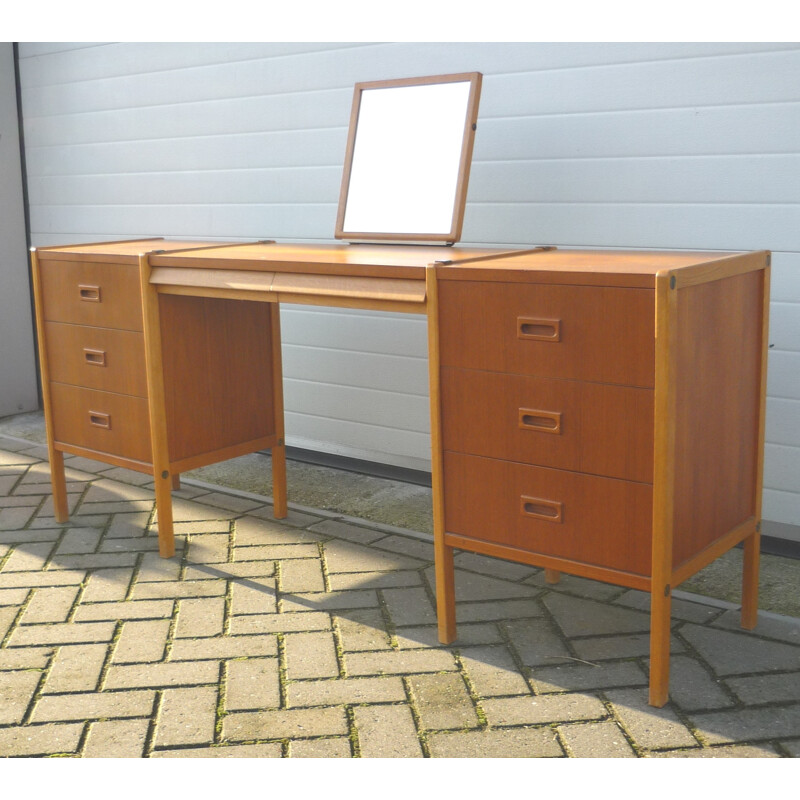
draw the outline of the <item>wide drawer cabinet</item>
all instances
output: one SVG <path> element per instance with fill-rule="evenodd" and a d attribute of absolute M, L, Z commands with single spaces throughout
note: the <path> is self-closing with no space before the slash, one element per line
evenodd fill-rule
<path fill-rule="evenodd" d="M 453 550 L 467 550 L 543 567 L 551 584 L 564 572 L 651 592 L 651 703 L 662 706 L 666 699 L 670 595 L 675 586 L 734 545 L 744 542 L 743 625 L 755 625 L 763 440 L 768 280 L 768 254 L 572 253 L 561 251 L 475 264 L 437 265 L 431 278 L 434 494 L 440 639 L 451 642 L 455 636 Z"/>

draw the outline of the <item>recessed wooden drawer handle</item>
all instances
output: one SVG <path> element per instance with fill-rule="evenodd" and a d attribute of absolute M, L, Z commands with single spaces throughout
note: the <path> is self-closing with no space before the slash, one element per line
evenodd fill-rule
<path fill-rule="evenodd" d="M 106 367 L 106 351 L 87 348 L 83 349 L 85 361 L 87 364 Z"/>
<path fill-rule="evenodd" d="M 525 317 L 517 317 L 518 338 L 542 341 L 556 342 L 560 341 L 560 320 L 545 319 Z"/>
<path fill-rule="evenodd" d="M 101 302 L 101 290 L 99 285 L 78 285 L 80 300 L 91 302 Z"/>
<path fill-rule="evenodd" d="M 111 429 L 111 418 L 109 414 L 99 412 L 89 411 L 89 421 L 91 425 L 101 428 L 109 430 Z"/>
<path fill-rule="evenodd" d="M 554 412 L 521 408 L 519 411 L 519 427 L 523 429 L 528 430 L 557 434 L 561 435 L 561 412 Z"/>
<path fill-rule="evenodd" d="M 563 503 L 556 501 L 552 501 L 544 499 L 522 496 L 521 499 L 521 510 L 523 515 L 550 522 L 559 523 L 563 522 Z"/>

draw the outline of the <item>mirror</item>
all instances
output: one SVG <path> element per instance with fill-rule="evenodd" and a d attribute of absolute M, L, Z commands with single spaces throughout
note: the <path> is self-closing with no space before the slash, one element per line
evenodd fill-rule
<path fill-rule="evenodd" d="M 460 238 L 481 84 L 480 72 L 356 84 L 355 89 L 336 229 L 336 238 L 351 240 L 388 240 L 455 243 Z"/>

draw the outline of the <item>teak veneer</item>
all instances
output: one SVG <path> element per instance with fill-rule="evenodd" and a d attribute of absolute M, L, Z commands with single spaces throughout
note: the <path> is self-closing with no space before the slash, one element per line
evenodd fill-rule
<path fill-rule="evenodd" d="M 161 555 L 174 554 L 171 489 L 179 472 L 258 449 L 272 449 L 276 517 L 287 514 L 279 304 L 304 303 L 428 314 L 434 532 L 439 636 L 447 644 L 456 638 L 454 548 L 541 566 L 550 584 L 566 572 L 651 593 L 650 703 L 661 707 L 668 697 L 670 600 L 673 587 L 738 543 L 744 543 L 742 626 L 752 628 L 756 623 L 769 287 L 769 254 L 563 251 L 545 247 L 522 251 L 389 245 L 301 245 L 143 241 L 35 249 L 33 266 L 44 402 L 57 519 L 67 519 L 63 452 L 85 455 L 154 474 Z"/>

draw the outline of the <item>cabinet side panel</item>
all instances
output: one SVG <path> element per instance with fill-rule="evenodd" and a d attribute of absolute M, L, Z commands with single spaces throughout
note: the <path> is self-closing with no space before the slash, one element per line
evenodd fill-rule
<path fill-rule="evenodd" d="M 162 351 L 170 460 L 177 461 L 274 434 L 271 380 L 272 370 L 270 304 L 264 303 L 162 295 L 160 301 Z"/>
<path fill-rule="evenodd" d="M 679 288 L 677 319 L 676 429 L 673 564 L 678 566 L 756 513 L 762 313 L 763 271 L 752 271 L 735 277 Z"/>

